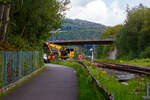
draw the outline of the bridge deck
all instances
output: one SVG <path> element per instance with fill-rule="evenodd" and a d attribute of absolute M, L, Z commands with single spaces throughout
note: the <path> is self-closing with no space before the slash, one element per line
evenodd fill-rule
<path fill-rule="evenodd" d="M 113 44 L 114 40 L 112 39 L 96 39 L 94 40 L 68 40 L 54 41 L 49 41 L 49 43 L 61 45 L 79 45 L 92 44 Z"/>
<path fill-rule="evenodd" d="M 46 70 L 35 77 L 31 80 L 24 84 L 20 87 L 11 92 L 6 96 L 1 99 L 4 100 L 77 100 L 77 79 L 76 70 L 68 67 L 64 67 L 57 65 L 49 64 L 46 66 L 49 66 Z"/>

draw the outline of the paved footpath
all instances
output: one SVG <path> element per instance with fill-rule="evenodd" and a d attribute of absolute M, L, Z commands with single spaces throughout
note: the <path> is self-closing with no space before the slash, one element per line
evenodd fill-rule
<path fill-rule="evenodd" d="M 47 64 L 45 65 L 49 67 L 44 71 L 39 74 L 29 81 L 16 89 L 8 94 L 8 95 L 2 98 L 1 100 L 77 100 L 77 79 L 76 70 L 68 67 L 57 65 L 51 64 Z"/>

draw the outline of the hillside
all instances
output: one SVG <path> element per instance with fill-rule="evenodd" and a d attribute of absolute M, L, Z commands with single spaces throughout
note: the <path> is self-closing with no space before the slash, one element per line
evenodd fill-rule
<path fill-rule="evenodd" d="M 99 24 L 83 20 L 75 19 L 76 20 L 69 19 L 65 19 L 65 23 L 61 29 L 60 30 L 65 32 L 61 32 L 54 35 L 49 39 L 52 40 L 74 40 L 85 39 L 83 40 L 88 39 L 94 39 L 98 38 L 100 34 L 104 31 L 105 28 L 106 30 L 106 26 Z"/>

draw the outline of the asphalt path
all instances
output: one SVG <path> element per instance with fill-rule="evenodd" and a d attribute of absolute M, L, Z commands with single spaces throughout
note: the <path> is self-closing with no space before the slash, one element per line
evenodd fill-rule
<path fill-rule="evenodd" d="M 69 67 L 52 64 L 47 64 L 45 65 L 49 67 L 44 71 L 39 74 L 32 79 L 21 86 L 12 91 L 6 96 L 5 96 L 0 100 L 77 100 L 77 93 L 78 95 L 77 89 L 78 91 L 77 82 L 77 77 L 76 70 L 72 68 Z"/>

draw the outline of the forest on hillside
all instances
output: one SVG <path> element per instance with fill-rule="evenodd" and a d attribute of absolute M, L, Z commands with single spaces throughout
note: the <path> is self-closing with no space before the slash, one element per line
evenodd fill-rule
<path fill-rule="evenodd" d="M 109 53 L 113 50 L 114 46 L 116 45 L 118 49 L 118 56 L 116 57 L 123 59 L 127 59 L 144 58 L 149 58 L 150 56 L 150 8 L 146 7 L 141 4 L 139 6 L 131 9 L 127 9 L 127 17 L 123 24 L 112 27 L 107 28 L 99 37 L 100 38 L 110 38 L 110 37 L 116 40 L 114 45 L 111 45 L 99 46 L 98 50 L 98 54 L 100 58 L 102 58 L 107 57 Z"/>
<path fill-rule="evenodd" d="M 78 19 L 65 19 L 64 21 L 64 25 L 59 29 L 61 32 L 55 34 L 48 40 L 82 40 L 93 39 L 97 39 L 100 34 L 106 29 L 106 26 L 92 22 L 87 21 Z"/>

